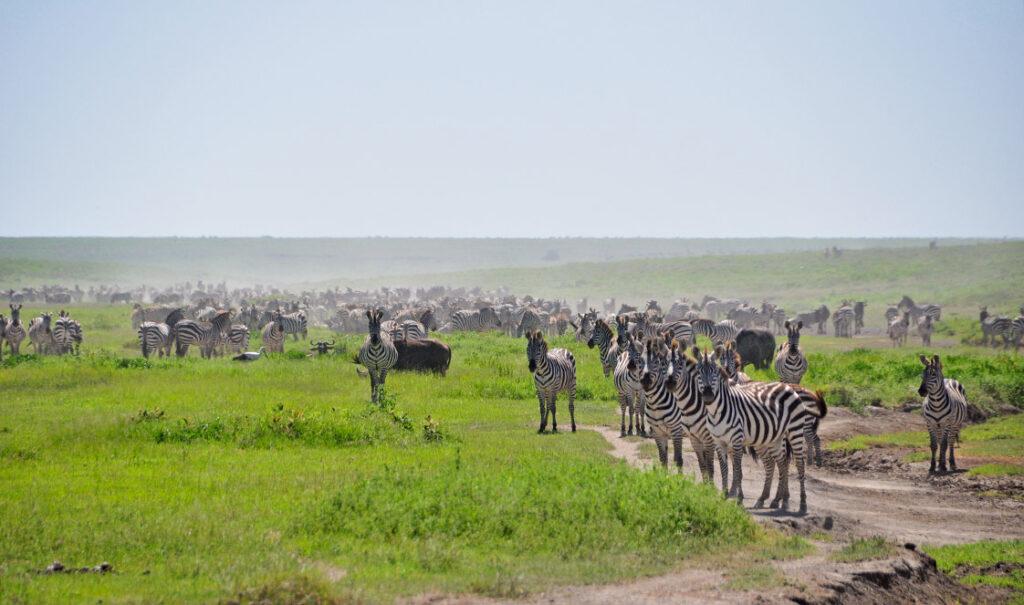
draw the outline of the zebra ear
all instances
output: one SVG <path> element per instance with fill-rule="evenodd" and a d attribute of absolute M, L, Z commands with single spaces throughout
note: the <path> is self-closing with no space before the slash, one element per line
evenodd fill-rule
<path fill-rule="evenodd" d="M 787 319 L 784 323 L 784 327 L 788 330 L 790 327 L 790 321 L 788 320 Z"/>
<path fill-rule="evenodd" d="M 924 355 L 920 355 L 919 358 L 922 364 L 927 367 L 929 363 L 927 359 Z"/>
<path fill-rule="evenodd" d="M 367 310 L 365 313 L 365 314 L 368 319 L 372 319 L 372 312 L 371 310 Z"/>
<path fill-rule="evenodd" d="M 933 358 L 933 363 L 941 370 L 942 366 L 939 355 L 934 355 Z"/>
<path fill-rule="evenodd" d="M 694 345 L 691 350 L 692 353 L 695 359 L 699 360 L 700 358 L 700 352 L 699 348 L 695 345 Z"/>

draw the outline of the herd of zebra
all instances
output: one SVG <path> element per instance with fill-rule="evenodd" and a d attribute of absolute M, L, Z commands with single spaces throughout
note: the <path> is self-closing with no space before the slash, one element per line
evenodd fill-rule
<path fill-rule="evenodd" d="M 143 357 L 147 358 L 156 353 L 159 357 L 170 356 L 172 344 L 178 357 L 186 356 L 191 346 L 197 346 L 203 358 L 222 356 L 227 352 L 238 354 L 248 350 L 250 338 L 249 322 L 264 320 L 259 330 L 262 341 L 262 350 L 269 353 L 283 353 L 285 340 L 290 333 L 295 340 L 308 337 L 308 324 L 304 312 L 285 313 L 278 309 L 269 312 L 266 317 L 252 314 L 247 310 L 241 314 L 246 321 L 233 322 L 235 315 L 231 310 L 213 309 L 202 311 L 192 317 L 186 317 L 186 309 L 144 309 L 137 307 L 132 319 L 137 331 Z"/>
<path fill-rule="evenodd" d="M 73 319 L 65 310 L 60 311 L 55 322 L 51 313 L 44 313 L 40 316 L 30 320 L 26 329 L 21 320 L 22 303 L 10 303 L 9 307 L 11 315 L 9 319 L 0 313 L 0 360 L 3 356 L 4 342 L 12 355 L 18 355 L 23 341 L 27 337 L 36 355 L 63 355 L 71 353 L 78 354 L 83 338 L 83 331 L 80 322 Z"/>

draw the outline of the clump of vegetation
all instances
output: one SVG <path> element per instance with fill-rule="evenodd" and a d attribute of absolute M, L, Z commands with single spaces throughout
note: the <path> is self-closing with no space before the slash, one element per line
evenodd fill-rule
<path fill-rule="evenodd" d="M 161 408 L 157 408 L 152 411 L 144 408 L 129 418 L 129 422 L 135 423 L 156 421 L 163 420 L 165 416 L 165 412 Z"/>
<path fill-rule="evenodd" d="M 442 427 L 439 421 L 428 415 L 425 420 L 423 427 L 423 437 L 426 442 L 437 443 L 448 440 L 450 437 L 447 432 Z"/>
<path fill-rule="evenodd" d="M 831 555 L 832 559 L 839 562 L 856 562 L 870 560 L 882 559 L 891 555 L 895 550 L 895 546 L 884 538 L 879 536 L 868 538 L 859 538 L 855 539 L 840 550 Z"/>
<path fill-rule="evenodd" d="M 1024 539 L 1011 541 L 984 541 L 966 544 L 958 544 L 935 547 L 925 546 L 924 550 L 935 559 L 939 569 L 969 585 L 982 584 L 1011 589 L 1015 595 L 1014 602 L 1024 602 Z"/>

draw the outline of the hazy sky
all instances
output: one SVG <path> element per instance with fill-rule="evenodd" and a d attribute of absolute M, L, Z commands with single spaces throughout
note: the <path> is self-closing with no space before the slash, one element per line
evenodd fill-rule
<path fill-rule="evenodd" d="M 0 235 L 262 235 L 295 236 L 420 235 L 455 236 L 647 235 L 660 236 L 873 235 L 1024 235 L 1024 1 L 607 2 L 584 1 L 344 2 L 46 2 L 27 0 L 0 5 Z"/>

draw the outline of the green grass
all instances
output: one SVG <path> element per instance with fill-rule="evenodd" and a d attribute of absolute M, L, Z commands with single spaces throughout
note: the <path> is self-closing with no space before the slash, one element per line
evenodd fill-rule
<path fill-rule="evenodd" d="M 679 476 L 634 470 L 608 456 L 605 440 L 589 430 L 571 434 L 565 400 L 558 403 L 559 435 L 536 435 L 537 409 L 522 342 L 495 335 L 451 335 L 455 356 L 448 378 L 413 374 L 390 375 L 385 406 L 368 405 L 369 385 L 345 354 L 317 360 L 276 355 L 245 366 L 225 359 L 137 359 L 125 308 L 75 308 L 86 327 L 85 352 L 78 358 L 5 357 L 0 373 L 0 562 L 0 601 L 49 602 L 210 602 L 238 594 L 286 599 L 304 595 L 373 601 L 426 592 L 465 592 L 513 597 L 557 584 L 611 581 L 666 570 L 689 558 L 762 544 L 764 534 L 744 511 L 709 488 Z M 577 422 L 599 424 L 612 415 L 614 390 L 586 346 L 564 338 L 581 358 Z M 53 559 L 75 568 L 110 561 L 117 574 L 37 575 Z"/>
<path fill-rule="evenodd" d="M 940 570 L 957 578 L 962 582 L 969 585 L 983 584 L 1010 589 L 1014 594 L 1014 603 L 1024 602 L 1024 541 L 986 541 L 968 544 L 933 547 L 926 546 L 924 550 L 935 559 Z"/>
<path fill-rule="evenodd" d="M 894 546 L 883 537 L 876 536 L 869 538 L 857 538 L 839 550 L 831 554 L 830 558 L 838 562 L 849 563 L 886 558 L 894 552 Z"/>

